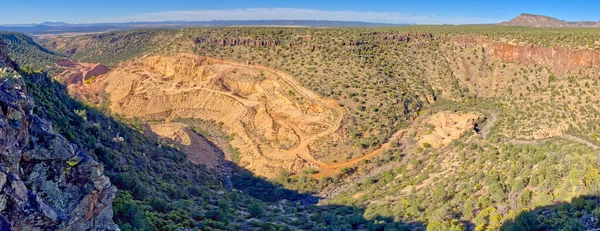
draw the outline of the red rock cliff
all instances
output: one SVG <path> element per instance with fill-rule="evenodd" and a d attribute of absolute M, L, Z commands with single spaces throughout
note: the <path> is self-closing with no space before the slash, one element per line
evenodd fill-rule
<path fill-rule="evenodd" d="M 474 38 L 457 37 L 452 40 L 456 45 L 477 46 L 482 46 L 487 54 L 507 62 L 517 63 L 527 65 L 532 65 L 534 64 L 551 68 L 556 73 L 560 74 L 568 72 L 576 72 L 584 68 L 595 67 L 600 67 L 600 51 L 579 49 L 560 47 L 547 47 L 527 45 L 518 45 L 486 40 L 488 39 Z"/>

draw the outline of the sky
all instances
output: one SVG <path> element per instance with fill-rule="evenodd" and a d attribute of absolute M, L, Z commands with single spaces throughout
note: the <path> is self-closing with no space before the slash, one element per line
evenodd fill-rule
<path fill-rule="evenodd" d="M 0 24 L 19 24 L 40 23 L 45 21 L 75 23 L 168 21 L 247 20 L 319 20 L 358 21 L 384 23 L 445 24 L 462 24 L 495 23 L 508 20 L 522 13 L 541 14 L 569 21 L 600 21 L 600 1 L 583 1 L 573 0 L 569 1 L 547 0 L 543 1 L 529 0 L 478 0 L 461 1 L 457 0 L 395 0 L 374 0 L 368 1 L 346 0 L 265 0 L 261 1 L 241 0 L 107 0 L 90 1 L 86 0 L 0 0 L 2 9 L 0 16 Z"/>

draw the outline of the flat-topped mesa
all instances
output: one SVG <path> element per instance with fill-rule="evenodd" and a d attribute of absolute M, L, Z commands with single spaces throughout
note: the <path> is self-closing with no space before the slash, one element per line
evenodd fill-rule
<path fill-rule="evenodd" d="M 517 26 L 540 27 L 546 27 L 569 28 L 596 28 L 600 27 L 600 22 L 587 21 L 569 22 L 555 18 L 542 15 L 538 15 L 530 14 L 523 13 L 509 21 L 503 22 L 497 25 L 504 26 Z"/>

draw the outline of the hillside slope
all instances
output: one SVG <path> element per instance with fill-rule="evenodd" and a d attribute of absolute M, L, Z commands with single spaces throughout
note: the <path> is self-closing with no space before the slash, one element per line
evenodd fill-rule
<path fill-rule="evenodd" d="M 398 222 L 388 218 L 381 222 L 374 223 L 361 217 L 364 211 L 361 207 L 345 206 L 315 206 L 315 197 L 285 189 L 281 185 L 266 181 L 243 169 L 236 170 L 236 174 L 226 177 L 203 165 L 194 164 L 185 153 L 178 150 L 177 143 L 153 139 L 151 135 L 144 134 L 144 129 L 139 127 L 131 128 L 129 122 L 124 124 L 104 115 L 96 110 L 85 106 L 69 97 L 64 86 L 52 81 L 47 75 L 38 73 L 24 76 L 30 93 L 39 104 L 36 114 L 49 118 L 53 123 L 55 129 L 103 165 L 106 173 L 118 190 L 113 203 L 114 220 L 121 230 L 173 230 L 188 229 L 211 230 L 321 230 L 330 227 L 342 227 L 348 230 L 396 229 L 405 230 L 424 229 L 420 222 Z M 238 168 L 233 164 L 229 164 L 234 168 Z"/>
<path fill-rule="evenodd" d="M 325 167 L 302 166 L 292 172 L 282 171 L 269 180 L 299 192 L 309 192 L 329 197 L 320 204 L 364 208 L 362 215 L 370 221 L 389 218 L 406 223 L 417 222 L 442 230 L 456 229 L 499 230 L 508 221 L 523 222 L 521 217 L 530 217 L 527 221 L 549 230 L 571 227 L 597 228 L 598 224 L 587 222 L 598 206 L 593 199 L 574 202 L 589 205 L 567 207 L 563 212 L 526 215 L 528 210 L 543 211 L 549 206 L 597 192 L 597 147 L 600 143 L 597 125 L 600 121 L 597 90 L 600 62 L 596 29 L 561 29 L 482 26 L 439 27 L 432 26 L 377 29 L 238 28 L 200 29 L 182 29 L 160 45 L 149 45 L 143 55 L 127 61 L 85 88 L 91 90 L 109 80 L 118 88 L 127 89 L 105 97 L 118 101 L 134 95 L 142 103 L 114 105 L 110 109 L 135 114 L 139 110 L 128 111 L 127 105 L 140 105 L 157 100 L 157 109 L 211 102 L 211 97 L 193 97 L 194 101 L 188 102 L 183 99 L 165 101 L 178 86 L 188 89 L 195 83 L 207 82 L 194 78 L 211 74 L 194 75 L 178 65 L 155 65 L 154 69 L 145 67 L 142 60 L 176 59 L 182 53 L 193 53 L 196 60 L 211 60 L 236 64 L 239 72 L 221 72 L 225 81 L 209 82 L 200 88 L 220 86 L 217 91 L 238 91 L 234 98 L 239 101 L 260 101 L 259 105 L 275 104 L 277 98 L 269 97 L 257 98 L 255 84 L 239 84 L 256 75 L 244 67 L 262 67 L 291 76 L 304 88 L 324 97 L 333 99 L 345 111 L 338 140 L 317 139 L 309 147 L 314 158 L 328 166 L 340 166 L 331 172 Z M 240 120 L 217 117 L 208 119 L 220 120 L 224 129 Z M 84 49 L 93 52 L 110 43 L 94 43 Z M 154 122 L 170 117 L 167 113 L 141 122 Z M 85 36 L 67 39 L 72 44 L 91 39 Z M 252 180 L 242 178 L 233 185 L 253 184 Z M 290 117 L 273 117 L 266 121 L 285 121 Z M 144 106 L 141 115 L 154 107 Z M 150 32 L 148 39 L 158 38 Z M 117 61 L 125 57 L 111 57 Z M 271 143 L 267 138 L 260 142 Z"/>
<path fill-rule="evenodd" d="M 86 186 L 76 193 L 83 193 L 94 188 L 85 183 L 86 171 L 91 164 L 93 176 L 102 168 L 117 190 L 111 210 L 110 201 L 101 196 L 92 210 L 87 209 L 89 200 L 84 199 L 84 205 L 78 206 L 72 219 L 74 223 L 67 227 L 80 227 L 72 229 L 86 229 L 90 222 L 99 229 L 115 228 L 101 219 L 113 213 L 115 222 L 121 230 L 179 230 L 183 229 L 202 230 L 322 230 L 330 226 L 362 230 L 385 229 L 419 229 L 423 227 L 421 223 L 396 222 L 388 218 L 382 222 L 374 223 L 362 218 L 363 209 L 350 206 L 314 206 L 314 197 L 285 189 L 279 185 L 268 182 L 242 169 L 237 170 L 235 175 L 224 176 L 203 165 L 194 164 L 192 159 L 178 149 L 177 143 L 158 138 L 153 134 L 146 134 L 147 130 L 140 124 L 130 120 L 118 120 L 71 98 L 64 86 L 53 80 L 45 73 L 35 72 L 29 69 L 21 69 L 23 83 L 19 86 L 4 84 L 12 93 L 8 96 L 30 97 L 25 107 L 28 118 L 48 118 L 52 123 L 44 123 L 43 131 L 55 130 L 57 134 L 44 133 L 42 137 L 32 136 L 35 145 L 27 147 L 27 155 L 35 155 L 37 151 L 28 148 L 50 149 L 63 155 L 70 154 L 62 149 L 67 141 L 79 150 L 76 155 L 91 157 L 76 163 L 80 159 L 57 160 L 37 160 L 35 156 L 28 160 L 21 158 L 21 165 L 28 176 L 25 186 L 18 189 L 47 192 L 36 185 L 38 178 L 35 173 L 52 170 L 58 176 L 82 176 L 76 179 L 67 178 L 68 182 L 79 182 L 69 188 Z M 3 210 L 2 214 L 10 212 L 8 221 L 18 225 L 30 225 L 29 220 L 23 220 L 18 217 L 20 210 L 12 207 L 8 210 Z M 27 213 L 30 218 L 47 217 L 50 210 L 43 206 L 45 213 Z M 62 202 L 73 205 L 80 194 L 72 193 L 72 198 L 63 198 Z M 204 138 L 195 140 L 207 143 L 203 144 L 214 150 L 219 149 Z M 36 220 L 34 228 L 54 222 L 45 220 Z M 29 163 L 44 163 L 35 166 L 30 173 Z M 7 121 L 21 117 L 12 113 Z M 6 184 L 2 192 L 12 192 Z M 34 108 L 29 104 L 33 100 L 38 105 Z M 86 215 L 82 221 L 75 218 Z M 55 183 L 51 182 L 42 186 L 51 186 Z M 64 186 L 64 182 L 58 181 L 59 186 Z M 57 138 L 52 140 L 43 140 L 50 137 Z M 43 197 L 54 198 L 55 194 Z M 20 126 L 18 122 L 10 126 Z M 236 169 L 235 164 L 227 164 Z M 14 92 L 21 88 L 22 93 Z M 70 220 L 58 220 L 63 223 Z M 199 131 L 195 126 L 193 132 Z M 9 177 L 8 182 L 15 180 Z M 12 83 L 10 78 L 6 83 Z"/>
<path fill-rule="evenodd" d="M 55 53 L 41 46 L 34 42 L 32 38 L 20 33 L 8 32 L 0 31 L 0 42 L 4 42 L 8 47 L 8 55 L 10 55 L 17 64 L 22 65 L 30 65 L 36 68 L 39 68 L 53 65 L 61 59 L 61 55 Z"/>
<path fill-rule="evenodd" d="M 104 173 L 101 165 L 53 130 L 51 121 L 33 114 L 34 104 L 32 98 L 28 96 L 25 84 L 21 76 L 15 72 L 7 53 L 6 45 L 0 40 L 0 103 L 2 110 L 0 117 L 0 154 L 2 155 L 0 181 L 2 204 L 0 215 L 0 230 L 50 229 L 71 230 L 119 230 L 113 219 L 113 210 L 112 203 L 115 196 L 116 189 Z"/>
<path fill-rule="evenodd" d="M 157 47 L 170 44 L 175 37 L 176 31 L 164 29 L 150 29 L 146 30 L 138 30 L 119 32 L 111 32 L 98 35 L 92 35 L 74 38 L 66 37 L 62 37 L 54 38 L 46 43 L 44 47 L 54 51 L 69 55 L 76 59 L 86 60 L 86 62 L 95 63 L 101 63 L 108 66 L 112 66 L 124 61 L 141 55 Z"/>

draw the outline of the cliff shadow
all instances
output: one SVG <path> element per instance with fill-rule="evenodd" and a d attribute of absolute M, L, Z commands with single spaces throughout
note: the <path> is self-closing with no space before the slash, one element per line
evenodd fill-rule
<path fill-rule="evenodd" d="M 508 231 L 515 230 L 531 231 L 538 230 L 600 230 L 600 196 L 596 195 L 584 195 L 572 199 L 571 202 L 560 202 L 547 206 L 538 207 L 530 211 L 524 211 L 512 220 L 504 222 L 500 230 L 504 230 Z"/>
<path fill-rule="evenodd" d="M 340 205 L 319 205 L 319 200 L 325 199 L 313 194 L 300 192 L 286 188 L 274 180 L 259 176 L 234 162 L 225 159 L 226 154 L 219 146 L 199 133 L 193 133 L 203 139 L 190 139 L 191 143 L 184 144 L 187 146 L 202 146 L 193 142 L 202 142 L 207 144 L 222 157 L 220 167 L 216 169 L 221 177 L 220 184 L 231 193 L 233 197 L 240 195 L 249 196 L 262 202 L 265 207 L 275 207 L 291 219 L 277 221 L 302 230 L 426 230 L 426 225 L 419 222 L 400 221 L 391 217 L 377 216 L 371 219 L 365 219 L 364 215 L 366 208 Z M 162 137 L 152 133 L 153 137 L 175 143 L 181 140 Z M 263 214 L 261 219 L 272 219 L 269 214 Z M 260 226 L 264 230 L 270 230 L 271 226 Z M 228 219 L 221 217 L 213 217 L 217 219 Z M 148 127 L 147 132 L 152 132 Z M 464 223 L 465 227 L 470 225 Z M 200 166 L 203 164 L 195 164 Z"/>
<path fill-rule="evenodd" d="M 232 186 L 229 190 L 221 177 L 205 166 L 191 163 L 186 154 L 171 146 L 162 144 L 134 124 L 123 123 L 118 115 L 109 116 L 95 108 L 84 104 L 69 96 L 65 87 L 42 73 L 23 73 L 27 86 L 27 94 L 34 98 L 36 105 L 32 110 L 39 116 L 52 122 L 54 130 L 62 135 L 70 142 L 84 151 L 104 165 L 105 173 L 119 190 L 113 203 L 114 221 L 124 230 L 290 230 L 290 227 L 303 230 L 425 230 L 425 224 L 380 216 L 372 219 L 364 219 L 366 207 L 337 205 L 316 205 L 319 198 L 313 195 L 290 190 L 253 174 L 249 171 L 231 162 L 224 163 L 231 168 Z"/>

